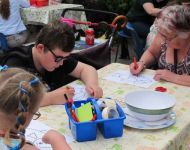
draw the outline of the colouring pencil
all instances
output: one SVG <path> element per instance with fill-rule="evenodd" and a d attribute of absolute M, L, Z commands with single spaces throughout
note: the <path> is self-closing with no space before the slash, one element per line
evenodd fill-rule
<path fill-rule="evenodd" d="M 138 67 L 137 60 L 136 62 L 136 58 L 135 55 L 133 60 L 134 66 L 135 71 Z"/>

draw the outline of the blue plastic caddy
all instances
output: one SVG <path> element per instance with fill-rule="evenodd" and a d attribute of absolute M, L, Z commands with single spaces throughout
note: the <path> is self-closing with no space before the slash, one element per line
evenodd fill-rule
<path fill-rule="evenodd" d="M 65 106 L 69 121 L 69 127 L 71 130 L 72 134 L 76 141 L 81 142 L 85 141 L 89 141 L 96 140 L 97 129 L 99 129 L 104 137 L 105 138 L 110 138 L 121 137 L 123 133 L 123 122 L 126 117 L 123 111 L 119 105 L 117 103 L 117 110 L 119 114 L 119 116 L 118 118 L 108 119 L 104 119 L 102 118 L 102 114 L 96 101 L 94 98 L 88 98 L 87 100 L 75 101 L 74 102 L 75 107 L 77 108 L 81 106 L 81 104 L 84 104 L 90 102 L 94 108 L 94 110 L 96 114 L 96 120 L 92 121 L 82 122 L 76 122 L 72 117 L 67 104 L 65 104 Z"/>

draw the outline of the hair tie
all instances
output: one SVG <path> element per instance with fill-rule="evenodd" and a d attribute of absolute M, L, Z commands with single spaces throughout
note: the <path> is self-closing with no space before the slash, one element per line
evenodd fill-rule
<path fill-rule="evenodd" d="M 29 83 L 31 86 L 35 84 L 39 83 L 40 79 L 39 81 L 39 78 L 35 77 L 33 80 L 29 81 Z"/>
<path fill-rule="evenodd" d="M 20 131 L 16 134 L 19 136 L 25 137 L 25 130 L 21 131 Z"/>
<path fill-rule="evenodd" d="M 18 125 L 24 125 L 25 122 L 21 120 L 20 119 L 17 115 L 16 117 L 16 121 Z"/>
<path fill-rule="evenodd" d="M 0 71 L 4 71 L 8 69 L 9 67 L 7 65 L 1 66 L 0 64 Z"/>
<path fill-rule="evenodd" d="M 27 81 L 21 81 L 19 84 L 19 88 L 21 92 L 28 95 L 29 94 L 27 90 L 22 87 L 22 84 Z"/>
<path fill-rule="evenodd" d="M 26 110 L 20 100 L 19 103 L 19 110 L 22 112 L 26 112 Z"/>

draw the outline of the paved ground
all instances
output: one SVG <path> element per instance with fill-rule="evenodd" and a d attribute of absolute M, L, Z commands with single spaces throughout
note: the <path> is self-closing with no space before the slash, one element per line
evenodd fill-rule
<path fill-rule="evenodd" d="M 116 62 L 126 64 L 130 64 L 132 61 L 135 54 L 134 55 L 133 48 L 133 43 L 130 41 L 128 41 L 129 45 L 128 44 L 129 56 L 130 54 L 129 58 L 120 59 L 121 48 L 120 50 L 119 48 L 119 52 L 118 57 Z M 111 52 L 111 62 L 115 62 L 115 58 L 116 54 L 115 48 L 113 48 Z"/>

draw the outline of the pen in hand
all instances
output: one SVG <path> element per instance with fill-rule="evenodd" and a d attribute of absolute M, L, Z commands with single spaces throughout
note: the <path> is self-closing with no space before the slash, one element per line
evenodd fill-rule
<path fill-rule="evenodd" d="M 75 113 L 75 110 L 72 109 L 75 108 L 74 104 L 69 101 L 67 94 L 64 94 L 64 96 L 67 102 L 68 106 L 69 109 L 72 117 L 76 122 L 79 122 L 79 120 Z"/>
<path fill-rule="evenodd" d="M 66 102 L 67 103 L 69 108 L 71 107 L 71 104 L 67 96 L 67 94 L 64 94 L 64 95 Z"/>
<path fill-rule="evenodd" d="M 133 60 L 134 66 L 135 71 L 138 67 L 137 60 L 136 62 L 136 58 L 135 55 Z"/>

